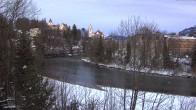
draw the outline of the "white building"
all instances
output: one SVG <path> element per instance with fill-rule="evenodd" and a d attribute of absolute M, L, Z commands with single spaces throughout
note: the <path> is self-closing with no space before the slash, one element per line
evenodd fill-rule
<path fill-rule="evenodd" d="M 41 30 L 38 28 L 34 28 L 30 29 L 30 35 L 31 37 L 35 37 L 41 34 Z"/>
<path fill-rule="evenodd" d="M 88 35 L 89 37 L 93 37 L 94 35 L 92 25 L 90 24 L 88 31 Z"/>
<path fill-rule="evenodd" d="M 61 23 L 59 27 L 60 30 L 67 30 L 67 24 Z"/>
<path fill-rule="evenodd" d="M 93 32 L 93 28 L 91 24 L 90 25 L 88 29 L 88 36 L 91 37 L 100 37 L 100 36 L 104 38 L 105 37 L 104 33 L 99 30 L 99 29 L 95 32 Z"/>
<path fill-rule="evenodd" d="M 53 23 L 51 19 L 50 19 L 48 23 L 48 26 L 53 26 Z"/>

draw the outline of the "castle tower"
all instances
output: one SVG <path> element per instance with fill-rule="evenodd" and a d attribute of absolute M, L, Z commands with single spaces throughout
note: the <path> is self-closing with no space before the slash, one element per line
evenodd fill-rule
<path fill-rule="evenodd" d="M 89 37 L 93 37 L 93 29 L 91 23 L 88 30 L 88 35 Z"/>
<path fill-rule="evenodd" d="M 51 19 L 50 19 L 48 23 L 48 26 L 53 26 L 53 23 Z"/>

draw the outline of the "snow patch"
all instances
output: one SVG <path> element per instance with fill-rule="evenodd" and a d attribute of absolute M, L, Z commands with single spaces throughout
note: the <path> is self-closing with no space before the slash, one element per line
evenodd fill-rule
<path fill-rule="evenodd" d="M 23 69 L 26 69 L 28 67 L 25 65 L 24 64 Z"/>

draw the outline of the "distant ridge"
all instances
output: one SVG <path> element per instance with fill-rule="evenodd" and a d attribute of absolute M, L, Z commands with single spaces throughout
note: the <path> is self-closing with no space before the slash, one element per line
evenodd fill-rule
<path fill-rule="evenodd" d="M 179 32 L 180 35 L 183 36 L 195 36 L 196 32 L 196 25 L 193 27 L 187 28 Z"/>
<path fill-rule="evenodd" d="M 127 40 L 128 38 L 124 36 L 116 35 L 114 36 L 109 36 L 106 38 L 114 38 L 116 40 Z"/>

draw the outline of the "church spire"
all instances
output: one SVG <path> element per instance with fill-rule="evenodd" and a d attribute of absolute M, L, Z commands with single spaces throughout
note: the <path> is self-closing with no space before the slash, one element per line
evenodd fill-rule
<path fill-rule="evenodd" d="M 91 23 L 88 30 L 89 37 L 92 37 L 93 35 L 93 29 Z"/>
<path fill-rule="evenodd" d="M 52 19 L 51 21 L 51 17 L 48 23 L 49 26 L 52 26 L 53 24 Z"/>

